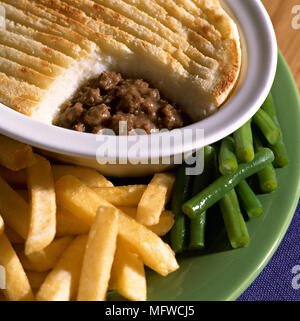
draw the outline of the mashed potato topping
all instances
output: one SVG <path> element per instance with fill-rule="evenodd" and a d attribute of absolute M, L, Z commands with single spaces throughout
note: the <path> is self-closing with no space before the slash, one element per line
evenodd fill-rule
<path fill-rule="evenodd" d="M 180 106 L 195 121 L 202 119 L 214 112 L 223 104 L 237 81 L 241 64 L 241 51 L 238 31 L 234 22 L 223 9 L 218 0 L 162 0 L 158 1 L 144 0 L 63 0 L 1 0 L 0 4 L 6 11 L 6 29 L 0 31 L 0 102 L 22 113 L 46 123 L 52 123 L 58 112 L 60 107 L 66 100 L 71 99 L 79 87 L 105 70 L 114 70 L 133 78 L 145 79 L 158 89 L 167 97 Z"/>

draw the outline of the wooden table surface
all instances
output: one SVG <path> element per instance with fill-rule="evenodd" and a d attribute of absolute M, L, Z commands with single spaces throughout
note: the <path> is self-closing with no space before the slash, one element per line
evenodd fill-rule
<path fill-rule="evenodd" d="M 289 65 L 296 80 L 299 91 L 300 91 L 300 28 L 295 29 L 295 24 L 300 26 L 300 0 L 262 0 L 262 1 L 268 12 L 271 17 L 277 37 L 278 45 L 281 51 L 285 57 Z M 299 6 L 298 13 L 292 13 L 293 8 L 298 5 Z"/>

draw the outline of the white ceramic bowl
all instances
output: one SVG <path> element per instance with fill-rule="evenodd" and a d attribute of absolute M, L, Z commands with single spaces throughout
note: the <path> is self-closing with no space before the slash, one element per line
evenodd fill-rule
<path fill-rule="evenodd" d="M 97 168 L 106 175 L 113 176 L 136 176 L 149 175 L 155 172 L 165 170 L 174 164 L 174 155 L 181 155 L 215 142 L 234 132 L 252 117 L 262 104 L 271 88 L 275 75 L 277 63 L 277 46 L 276 39 L 272 24 L 268 15 L 260 0 L 224 0 L 223 3 L 238 24 L 242 40 L 243 60 L 242 72 L 237 86 L 229 99 L 219 111 L 206 119 L 179 130 L 179 134 L 185 129 L 193 130 L 204 129 L 204 139 L 187 139 L 182 145 L 171 141 L 169 149 L 162 143 L 169 138 L 172 132 L 157 134 L 156 138 L 162 140 L 160 148 L 156 145 L 148 148 L 152 139 L 150 135 L 139 136 L 138 146 L 142 146 L 140 153 L 136 155 L 137 142 L 127 136 L 105 137 L 100 139 L 108 138 L 106 142 L 100 141 L 97 135 L 82 133 L 40 123 L 14 111 L 0 104 L 1 108 L 0 133 L 29 144 L 37 148 L 42 152 L 57 160 Z M 107 158 L 111 160 L 116 159 L 118 164 L 104 164 L 100 165 L 96 158 L 97 152 L 102 152 L 109 145 Z M 143 162 L 148 164 L 119 164 L 118 160 L 127 156 L 130 159 L 135 159 L 134 163 Z M 170 157 L 170 163 L 166 165 L 162 163 L 162 157 Z M 149 162 L 149 157 L 153 157 L 152 166 Z M 104 157 L 98 157 L 103 161 Z"/>

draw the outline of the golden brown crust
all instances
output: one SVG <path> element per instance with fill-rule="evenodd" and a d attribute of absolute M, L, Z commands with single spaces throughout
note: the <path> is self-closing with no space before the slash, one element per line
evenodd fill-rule
<path fill-rule="evenodd" d="M 34 57 L 36 57 L 65 68 L 69 67 L 72 63 L 72 59 L 60 52 L 52 49 L 36 41 L 27 38 L 21 35 L 10 32 L 6 30 L 6 31 L 0 29 L 0 43 L 9 47 L 16 49 Z"/>
<path fill-rule="evenodd" d="M 14 78 L 7 77 L 4 73 L 0 72 L 0 89 L 3 91 L 8 92 L 12 96 L 28 99 L 38 102 L 45 96 L 45 91 L 35 86 L 29 84 L 23 81 L 19 81 Z"/>
<path fill-rule="evenodd" d="M 31 28 L 35 31 L 45 33 L 50 35 L 59 37 L 60 41 L 67 40 L 69 41 L 68 45 L 71 47 L 75 46 L 76 47 L 79 45 L 81 48 L 89 52 L 94 49 L 94 44 L 86 38 L 75 32 L 74 32 L 67 27 L 62 26 L 59 24 L 49 21 L 49 15 L 44 16 L 42 10 L 37 6 L 31 2 L 27 1 L 20 0 L 16 0 L 14 3 L 15 6 L 19 5 L 20 10 L 16 10 L 15 8 L 8 4 L 4 3 L 3 5 L 6 11 L 6 17 L 12 21 L 17 22 L 22 25 Z"/>
<path fill-rule="evenodd" d="M 11 61 L 5 58 L 0 57 L 0 72 L 2 72 L 9 76 L 13 77 L 18 80 L 23 81 L 36 86 L 43 89 L 47 89 L 50 86 L 54 79 L 50 77 L 44 75 L 30 68 Z"/>
<path fill-rule="evenodd" d="M 46 75 L 46 76 L 55 77 L 61 74 L 62 70 L 62 68 L 56 65 L 49 63 L 49 62 L 39 58 L 27 54 L 14 48 L 3 45 L 0 44 L 0 56 L 9 60 L 20 64 L 21 65 L 34 69 L 39 72 Z"/>
<path fill-rule="evenodd" d="M 231 43 L 231 51 L 232 57 L 231 64 L 228 66 L 224 65 L 222 69 L 221 70 L 221 74 L 220 79 L 217 84 L 214 90 L 213 94 L 217 99 L 218 106 L 221 106 L 224 101 L 226 100 L 232 89 L 235 85 L 239 74 L 241 62 L 240 61 L 240 50 L 237 45 L 238 44 L 234 41 L 230 41 Z"/>
<path fill-rule="evenodd" d="M 13 109 L 19 112 L 28 116 L 31 116 L 34 111 L 38 108 L 38 102 L 25 98 L 19 97 L 12 94 L 14 93 L 8 93 L 8 92 L 1 89 L 0 90 L 0 103 L 4 104 L 4 105 Z"/>

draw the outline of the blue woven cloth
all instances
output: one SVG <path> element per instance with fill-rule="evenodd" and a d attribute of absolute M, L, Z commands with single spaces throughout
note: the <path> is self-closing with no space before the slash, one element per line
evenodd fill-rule
<path fill-rule="evenodd" d="M 282 242 L 269 262 L 257 278 L 250 286 L 238 299 L 238 301 L 300 301 L 300 201 L 297 208 L 297 209 L 287 232 Z"/>

